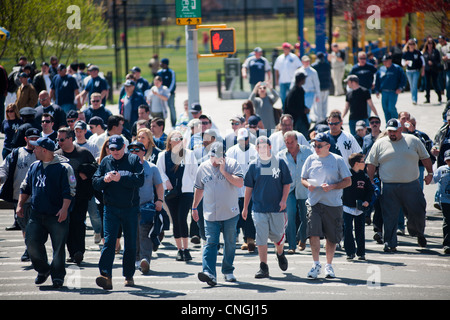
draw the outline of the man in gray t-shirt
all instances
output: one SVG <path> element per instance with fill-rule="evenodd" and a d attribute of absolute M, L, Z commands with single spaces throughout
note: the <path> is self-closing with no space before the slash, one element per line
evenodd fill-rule
<path fill-rule="evenodd" d="M 320 247 L 320 238 L 325 236 L 326 240 L 326 257 L 327 263 L 325 267 L 325 273 L 326 277 L 335 278 L 334 271 L 331 265 L 334 255 L 337 243 L 339 243 L 342 237 L 342 220 L 343 210 L 341 197 L 343 189 L 351 185 L 351 173 L 344 161 L 342 157 L 330 152 L 331 137 L 325 133 L 320 133 L 313 139 L 314 143 L 315 154 L 310 155 L 306 160 L 302 170 L 302 183 L 304 187 L 308 188 L 308 198 L 307 202 L 308 212 L 307 216 L 308 220 L 307 235 L 309 236 L 311 249 L 314 263 L 311 269 L 308 273 L 309 278 L 316 279 L 322 269 L 319 261 Z"/>
<path fill-rule="evenodd" d="M 202 266 L 203 271 L 198 273 L 199 280 L 205 282 L 211 286 L 217 285 L 216 274 L 216 264 L 220 233 L 222 230 L 224 241 L 224 251 L 222 265 L 222 271 L 226 281 L 231 282 L 237 281 L 233 274 L 234 268 L 233 264 L 235 255 L 237 224 L 239 217 L 238 194 L 239 188 L 243 187 L 243 172 L 236 160 L 229 158 L 224 158 L 224 146 L 218 142 L 214 142 L 210 150 L 210 158 L 202 163 L 199 167 L 197 173 L 194 186 L 195 190 L 192 210 L 192 214 L 195 221 L 199 219 L 197 207 L 203 197 L 203 211 L 205 222 L 206 243 L 203 249 Z"/>

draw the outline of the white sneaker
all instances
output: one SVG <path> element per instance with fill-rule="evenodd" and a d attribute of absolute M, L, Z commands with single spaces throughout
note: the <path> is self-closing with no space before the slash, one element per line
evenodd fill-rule
<path fill-rule="evenodd" d="M 335 278 L 335 274 L 331 264 L 326 264 L 325 269 L 325 277 L 328 278 Z"/>
<path fill-rule="evenodd" d="M 313 264 L 313 265 L 310 271 L 308 272 L 307 277 L 313 279 L 317 279 L 318 276 L 321 272 L 321 265 L 319 264 Z"/>
<path fill-rule="evenodd" d="M 224 278 L 226 282 L 235 282 L 237 281 L 236 277 L 232 274 L 224 274 Z"/>
<path fill-rule="evenodd" d="M 94 242 L 95 244 L 99 244 L 101 240 L 101 234 L 99 233 L 94 233 Z"/>
<path fill-rule="evenodd" d="M 140 269 L 143 274 L 147 274 L 149 272 L 149 268 L 150 266 L 148 260 L 144 258 L 140 262 Z"/>

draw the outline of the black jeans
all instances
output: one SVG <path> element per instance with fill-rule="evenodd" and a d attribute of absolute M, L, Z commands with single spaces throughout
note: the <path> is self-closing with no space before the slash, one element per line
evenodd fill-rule
<path fill-rule="evenodd" d="M 187 221 L 187 217 L 192 205 L 193 199 L 193 193 L 184 193 L 171 200 L 166 200 L 167 206 L 172 219 L 173 227 L 173 234 L 175 239 L 182 238 L 188 238 L 189 234 Z"/>

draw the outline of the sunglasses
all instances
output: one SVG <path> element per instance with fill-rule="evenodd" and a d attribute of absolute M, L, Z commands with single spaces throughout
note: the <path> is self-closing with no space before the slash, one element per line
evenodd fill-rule
<path fill-rule="evenodd" d="M 340 124 L 342 122 L 338 121 L 340 122 L 329 122 L 327 123 L 331 126 L 336 126 Z"/>
<path fill-rule="evenodd" d="M 91 102 L 100 102 L 100 100 L 91 100 Z"/>
<path fill-rule="evenodd" d="M 317 149 L 322 149 L 324 147 L 328 145 L 328 144 L 321 145 L 315 144 L 312 146 Z"/>
<path fill-rule="evenodd" d="M 176 142 L 181 141 L 184 139 L 181 137 L 174 137 L 176 138 L 171 138 L 171 141 L 175 141 Z"/>
<path fill-rule="evenodd" d="M 73 123 L 77 120 L 67 120 L 67 123 Z"/>
<path fill-rule="evenodd" d="M 231 125 L 236 125 L 234 126 L 239 125 L 241 124 L 238 122 L 232 122 Z"/>
<path fill-rule="evenodd" d="M 13 110 L 6 110 L 7 113 L 15 113 L 15 111 Z"/>
<path fill-rule="evenodd" d="M 382 122 L 378 121 L 370 121 L 370 124 L 379 124 Z"/>
<path fill-rule="evenodd" d="M 42 120 L 41 123 L 46 123 L 47 124 L 51 123 L 51 120 Z"/>
<path fill-rule="evenodd" d="M 109 148 L 110 151 L 118 151 L 121 149 L 115 148 Z"/>
<path fill-rule="evenodd" d="M 63 142 L 67 139 L 70 139 L 67 137 L 65 138 L 60 138 L 56 140 L 59 142 Z"/>
<path fill-rule="evenodd" d="M 139 148 L 132 148 L 128 149 L 129 151 L 130 152 L 136 152 L 136 153 L 144 150 L 141 149 Z"/>

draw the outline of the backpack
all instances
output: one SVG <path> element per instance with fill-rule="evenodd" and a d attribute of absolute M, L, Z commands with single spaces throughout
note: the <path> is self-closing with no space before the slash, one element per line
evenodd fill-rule
<path fill-rule="evenodd" d="M 8 75 L 8 86 L 7 91 L 10 93 L 14 93 L 17 91 L 18 87 L 16 80 L 17 76 L 20 71 L 20 70 L 15 69 L 17 70 L 12 69 L 14 70 Z"/>

